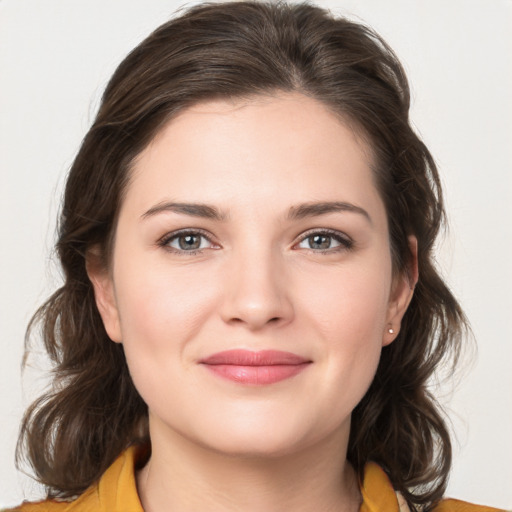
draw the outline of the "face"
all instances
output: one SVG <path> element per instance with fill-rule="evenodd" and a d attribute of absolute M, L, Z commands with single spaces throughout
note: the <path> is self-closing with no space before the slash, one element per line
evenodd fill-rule
<path fill-rule="evenodd" d="M 133 382 L 150 409 L 151 436 L 182 440 L 232 455 L 272 455 L 288 453 L 330 439 L 343 446 L 347 443 L 351 412 L 364 395 L 376 371 L 382 346 L 393 341 L 409 299 L 409 286 L 401 276 L 393 277 L 385 209 L 372 177 L 372 154 L 361 138 L 320 102 L 301 95 L 286 94 L 270 97 L 259 97 L 238 102 L 214 102 L 195 105 L 168 123 L 138 158 L 120 212 L 110 270 L 89 270 L 106 329 L 113 341 L 123 344 Z"/>

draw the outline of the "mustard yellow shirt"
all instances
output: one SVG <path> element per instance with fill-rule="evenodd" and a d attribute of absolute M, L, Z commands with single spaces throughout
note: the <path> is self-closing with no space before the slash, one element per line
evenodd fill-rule
<path fill-rule="evenodd" d="M 18 512 L 144 512 L 137 493 L 135 475 L 136 448 L 132 447 L 121 454 L 104 474 L 98 483 L 90 488 L 74 501 L 70 502 L 47 500 L 35 503 L 24 502 L 21 506 L 11 510 Z M 400 497 L 395 492 L 387 476 L 381 468 L 375 463 L 369 463 L 365 468 L 364 478 L 361 490 L 363 501 L 360 508 L 360 512 L 404 512 L 404 502 L 400 503 Z M 435 508 L 435 512 L 499 512 L 498 509 L 470 504 L 459 500 L 445 499 Z"/>

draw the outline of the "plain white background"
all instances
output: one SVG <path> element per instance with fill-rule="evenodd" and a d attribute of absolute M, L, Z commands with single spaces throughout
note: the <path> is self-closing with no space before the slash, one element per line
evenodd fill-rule
<path fill-rule="evenodd" d="M 384 36 L 402 59 L 411 81 L 413 95 L 412 120 L 436 158 L 444 180 L 451 229 L 440 249 L 440 266 L 470 318 L 478 344 L 478 355 L 454 391 L 453 380 L 438 391 L 457 434 L 454 468 L 448 494 L 459 498 L 505 508 L 512 508 L 512 205 L 512 0 L 329 0 L 316 3 L 368 23 Z M 15 470 L 13 459 L 18 426 L 24 408 L 43 386 L 44 357 L 36 352 L 22 383 L 20 367 L 25 326 L 37 306 L 59 285 L 59 274 L 51 252 L 55 237 L 55 219 L 66 173 L 94 114 L 103 88 L 118 62 L 148 33 L 170 17 L 182 2 L 163 0 L 0 0 L 0 330 L 1 334 L 0 385 L 0 507 L 37 496 L 37 486 Z"/>

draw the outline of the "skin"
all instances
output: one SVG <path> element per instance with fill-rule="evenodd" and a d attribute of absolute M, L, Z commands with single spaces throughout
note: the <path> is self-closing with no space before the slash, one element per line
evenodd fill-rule
<path fill-rule="evenodd" d="M 102 269 L 89 258 L 89 272 L 106 330 L 113 341 L 123 344 L 133 381 L 149 408 L 152 457 L 136 478 L 143 508 L 148 512 L 207 510 L 283 511 L 357 510 L 361 500 L 352 467 L 345 461 L 352 411 L 372 382 L 383 346 L 394 341 L 413 291 L 407 276 L 393 276 L 385 208 L 373 181 L 371 151 L 364 140 L 321 103 L 296 92 L 229 102 L 219 101 L 196 104 L 169 122 L 137 159 L 120 213 L 110 269 Z M 312 361 L 305 370 L 291 378 L 268 385 L 247 385 L 220 378 L 198 362 L 216 352 L 241 348 L 255 351 L 271 349 L 291 352 Z M 220 212 L 223 218 L 208 218 L 165 208 L 168 203 L 206 203 Z M 299 205 L 341 201 L 355 208 L 290 217 Z M 198 250 L 190 251 L 180 248 L 176 230 L 196 231 Z M 322 248 L 315 244 L 314 234 L 324 236 Z"/>

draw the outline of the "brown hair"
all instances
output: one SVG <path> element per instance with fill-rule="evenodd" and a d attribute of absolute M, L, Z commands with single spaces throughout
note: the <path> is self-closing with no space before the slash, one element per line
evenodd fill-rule
<path fill-rule="evenodd" d="M 433 245 L 445 215 L 438 173 L 431 154 L 409 125 L 409 88 L 403 69 L 391 49 L 373 30 L 343 18 L 333 18 L 327 11 L 312 5 L 269 2 L 232 2 L 225 4 L 202 4 L 163 25 L 133 50 L 119 66 L 105 90 L 97 117 L 85 138 L 68 176 L 60 222 L 57 248 L 64 274 L 64 283 L 36 313 L 29 328 L 40 322 L 46 350 L 55 365 L 54 388 L 30 406 L 23 421 L 18 450 L 19 461 L 24 453 L 50 496 L 64 498 L 78 495 L 95 482 L 125 447 L 148 438 L 147 408 L 132 384 L 121 345 L 109 341 L 96 306 L 93 289 L 86 272 L 85 254 L 93 246 L 101 247 L 104 264 L 108 264 L 116 219 L 130 175 L 130 165 L 161 127 L 179 111 L 208 98 L 231 98 L 284 91 L 299 91 L 324 103 L 362 130 L 376 155 L 375 178 L 387 211 L 395 272 L 407 272 L 411 256 L 407 236 L 416 235 L 418 242 L 419 281 L 396 340 L 383 350 L 376 376 L 366 395 L 353 412 L 348 458 L 360 475 L 366 462 L 372 460 L 384 467 L 394 485 L 414 508 L 428 509 L 443 496 L 451 461 L 451 441 L 440 411 L 428 389 L 429 378 L 445 357 L 457 359 L 465 318 L 457 302 L 437 272 L 433 260 Z"/>

